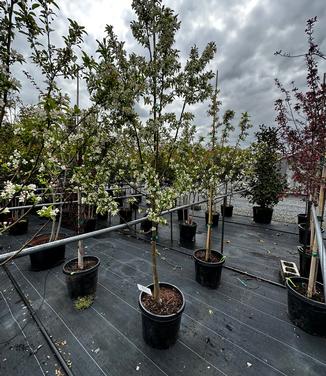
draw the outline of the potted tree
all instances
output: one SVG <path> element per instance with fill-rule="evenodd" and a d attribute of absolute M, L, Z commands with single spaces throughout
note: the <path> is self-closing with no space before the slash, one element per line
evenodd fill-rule
<path fill-rule="evenodd" d="M 266 127 L 262 125 L 256 135 L 257 140 L 252 147 L 253 156 L 252 163 L 252 169 L 247 180 L 248 188 L 245 194 L 251 203 L 258 204 L 253 209 L 253 218 L 256 223 L 267 224 L 271 222 L 273 212 L 273 208 L 278 202 L 287 185 L 286 180 L 280 169 L 278 152 L 279 148 L 279 143 L 277 135 L 277 130 L 270 127 Z"/>
<path fill-rule="evenodd" d="M 196 250 L 193 255 L 195 263 L 196 281 L 202 285 L 211 288 L 216 289 L 220 283 L 222 270 L 225 260 L 225 256 L 219 252 L 211 249 L 212 236 L 214 197 L 218 185 L 226 175 L 225 163 L 229 150 L 225 145 L 229 136 L 229 133 L 235 129 L 232 125 L 231 122 L 235 114 L 233 110 L 227 110 L 223 116 L 222 121 L 220 121 L 218 115 L 221 102 L 219 99 L 218 80 L 218 76 L 216 76 L 215 90 L 211 97 L 211 101 L 208 113 L 212 118 L 212 126 L 210 134 L 210 139 L 209 150 L 205 150 L 201 157 L 197 156 L 197 161 L 201 167 L 199 171 L 199 181 L 202 182 L 201 187 L 208 192 L 207 234 L 205 248 Z M 246 112 L 241 115 L 240 123 L 246 128 L 250 127 L 249 115 Z M 221 129 L 221 136 L 218 143 L 218 130 Z"/>
<path fill-rule="evenodd" d="M 215 53 L 215 43 L 209 43 L 200 55 L 197 47 L 192 47 L 188 59 L 183 67 L 181 66 L 179 52 L 174 46 L 175 34 L 180 27 L 179 19 L 170 8 L 163 6 L 161 0 L 134 0 L 131 5 L 137 17 L 131 24 L 131 30 L 136 42 L 146 50 L 144 56 L 133 53 L 127 56 L 122 43 L 118 42 L 110 26 L 106 27 L 107 37 L 100 45 L 99 51 L 102 59 L 98 71 L 99 77 L 105 75 L 105 83 L 111 75 L 119 76 L 119 84 L 116 89 L 115 101 L 118 107 L 119 117 L 122 113 L 124 119 L 122 128 L 124 145 L 123 152 L 126 169 L 133 179 L 131 183 L 142 184 L 146 193 L 146 201 L 148 205 L 148 217 L 152 224 L 151 256 L 153 275 L 153 282 L 147 286 L 147 292 L 141 292 L 139 296 L 139 305 L 142 313 L 143 335 L 145 342 L 156 348 L 167 348 L 176 342 L 185 302 L 185 298 L 180 289 L 159 279 L 157 267 L 157 225 L 167 223 L 160 213 L 166 209 L 173 207 L 177 197 L 190 190 L 191 180 L 183 168 L 188 163 L 194 162 L 194 160 L 175 163 L 174 157 L 178 146 L 184 141 L 186 133 L 193 131 L 192 123 L 193 115 L 186 110 L 188 106 L 205 100 L 210 93 L 211 88 L 209 81 L 214 75 L 207 67 Z M 136 102 L 149 112 L 145 120 L 137 113 Z M 171 111 L 171 104 L 179 102 L 181 111 L 178 115 Z M 97 89 L 97 95 L 103 95 L 105 87 Z M 107 109 L 113 103 L 106 102 Z M 168 179 L 172 172 L 173 180 Z M 132 152 L 135 147 L 138 154 Z M 128 155 L 133 157 L 127 161 Z"/>
<path fill-rule="evenodd" d="M 325 200 L 324 196 L 326 173 L 325 161 L 326 151 L 325 141 L 326 135 L 326 74 L 321 82 L 318 72 L 319 64 L 318 58 L 325 58 L 314 38 L 314 29 L 317 17 L 307 20 L 306 32 L 308 44 L 308 49 L 305 54 L 299 55 L 304 57 L 307 69 L 306 80 L 307 91 L 300 91 L 295 86 L 292 90 L 295 100 L 294 104 L 291 92 L 283 87 L 279 81 L 275 82 L 285 97 L 276 101 L 275 106 L 278 114 L 277 118 L 284 140 L 284 151 L 294 172 L 293 177 L 305 191 L 310 203 L 307 213 L 306 231 L 311 231 L 310 238 L 306 235 L 304 247 L 299 250 L 300 258 L 300 274 L 307 276 L 309 275 L 309 279 L 302 277 L 292 278 L 287 280 L 288 298 L 288 311 L 289 317 L 293 323 L 310 334 L 326 336 L 326 327 L 325 323 L 326 313 L 325 297 L 322 283 L 317 282 L 318 275 L 319 253 L 315 236 L 316 229 L 312 228 L 311 205 L 318 205 L 319 220 L 323 219 Z M 292 56 L 289 54 L 285 54 L 279 51 L 279 55 Z"/>
<path fill-rule="evenodd" d="M 274 103 L 277 113 L 277 119 L 282 138 L 284 140 L 283 147 L 284 156 L 293 172 L 292 178 L 306 198 L 306 212 L 298 217 L 299 241 L 300 245 L 298 249 L 300 260 L 300 275 L 307 277 L 310 271 L 311 249 L 310 212 L 308 203 L 312 201 L 317 202 L 321 181 L 321 175 L 323 164 L 323 157 L 325 153 L 325 122 L 324 118 L 325 96 L 325 74 L 322 82 L 318 74 L 318 63 L 317 58 L 320 54 L 319 46 L 314 40 L 313 34 L 316 17 L 307 21 L 306 33 L 308 44 L 308 49 L 306 57 L 307 75 L 306 81 L 307 85 L 307 92 L 301 92 L 294 86 L 292 90 L 294 97 L 292 97 L 291 92 L 287 89 L 276 79 L 276 83 L 283 96 Z M 322 224 L 324 213 L 324 203 L 320 203 L 319 208 L 319 216 Z M 279 51 L 275 54 L 287 57 L 292 55 Z M 321 275 L 319 271 L 317 280 L 321 281 Z"/>

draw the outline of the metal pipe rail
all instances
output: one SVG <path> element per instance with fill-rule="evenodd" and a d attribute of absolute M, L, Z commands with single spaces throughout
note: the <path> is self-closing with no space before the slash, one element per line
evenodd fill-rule
<path fill-rule="evenodd" d="M 0 262 L 6 261 L 9 257 L 13 257 L 17 258 L 26 256 L 40 251 L 45 250 L 64 245 L 82 240 L 88 239 L 88 238 L 109 233 L 115 231 L 123 229 L 140 223 L 149 218 L 147 216 L 126 223 L 101 229 L 86 233 L 72 236 L 67 238 L 56 240 L 48 243 L 42 244 L 27 248 L 18 253 L 16 257 L 15 256 L 17 251 L 8 252 L 0 255 Z M 197 202 L 180 206 L 166 210 L 161 213 L 163 216 L 181 209 L 183 209 L 206 202 L 208 200 L 206 199 Z M 219 200 L 232 193 L 214 197 L 214 201 Z M 233 192 L 232 194 L 237 194 L 243 192 L 243 190 L 237 192 Z"/>
<path fill-rule="evenodd" d="M 314 205 L 311 206 L 311 211 L 313 220 L 315 237 L 317 242 L 319 258 L 320 263 L 321 267 L 323 281 L 324 293 L 325 298 L 326 296 L 326 282 L 325 284 L 326 278 L 326 251 L 324 243 L 322 237 L 320 226 Z"/>
<path fill-rule="evenodd" d="M 27 209 L 35 207 L 40 207 L 53 205 L 55 206 L 64 204 L 77 203 L 78 201 L 74 200 L 76 201 L 68 201 L 64 202 L 64 201 L 48 203 L 43 203 L 32 205 L 28 205 L 12 207 L 8 207 L 9 210 L 11 211 L 16 210 Z M 118 196 L 113 198 L 116 199 L 120 199 L 124 198 L 137 197 L 141 196 L 141 194 L 132 194 L 134 195 Z"/>

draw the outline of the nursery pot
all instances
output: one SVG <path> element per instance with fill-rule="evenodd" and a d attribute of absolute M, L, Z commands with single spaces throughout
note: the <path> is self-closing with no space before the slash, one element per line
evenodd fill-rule
<path fill-rule="evenodd" d="M 254 206 L 253 209 L 253 218 L 254 222 L 262 224 L 270 224 L 272 219 L 273 209 L 271 208 L 256 206 Z"/>
<path fill-rule="evenodd" d="M 195 240 L 196 231 L 197 227 L 197 223 L 193 222 L 192 224 L 185 223 L 181 223 L 179 224 L 180 234 L 180 242 L 194 242 Z"/>
<path fill-rule="evenodd" d="M 66 281 L 69 295 L 71 299 L 76 299 L 80 297 L 91 295 L 95 295 L 97 286 L 98 276 L 98 270 L 100 263 L 100 259 L 94 256 L 84 256 L 84 269 L 79 271 L 78 266 L 78 259 L 76 258 L 72 259 L 65 263 L 63 267 L 63 272 L 66 276 Z"/>
<path fill-rule="evenodd" d="M 120 224 L 124 224 L 124 223 L 132 221 L 132 213 L 133 213 L 131 208 L 121 208 L 119 211 L 120 220 Z"/>
<path fill-rule="evenodd" d="M 308 218 L 307 214 L 302 213 L 297 215 L 298 220 L 298 224 L 306 223 L 307 222 L 307 218 Z"/>
<path fill-rule="evenodd" d="M 219 220 L 219 216 L 220 214 L 216 212 L 214 213 L 213 211 L 212 216 L 212 225 L 213 227 L 217 227 L 218 225 Z M 205 212 L 205 216 L 206 226 L 208 223 L 208 211 Z"/>
<path fill-rule="evenodd" d="M 84 234 L 90 232 L 95 231 L 96 225 L 96 218 L 87 218 L 89 219 L 85 219 L 82 226 Z"/>
<path fill-rule="evenodd" d="M 178 212 L 178 220 L 180 221 L 187 220 L 188 216 L 188 210 L 187 208 L 185 209 L 178 209 L 177 214 Z"/>
<path fill-rule="evenodd" d="M 27 233 L 28 229 L 28 220 L 26 219 L 22 219 L 17 222 L 11 227 L 8 229 L 10 235 L 22 235 Z"/>
<path fill-rule="evenodd" d="M 299 292 L 298 288 L 306 289 L 308 284 L 308 278 L 294 277 L 290 279 L 296 287 L 293 286 L 289 280 L 286 281 L 286 285 L 288 293 L 288 314 L 291 321 L 297 326 L 309 334 L 326 337 L 326 304 L 309 298 Z M 323 292 L 323 285 L 317 282 L 316 285 L 317 290 L 321 293 Z"/>
<path fill-rule="evenodd" d="M 306 231 L 307 230 L 307 226 L 310 227 L 306 224 L 308 223 L 302 223 L 298 225 L 299 233 L 299 243 L 305 245 L 310 245 L 311 230 L 309 229 Z"/>
<path fill-rule="evenodd" d="M 300 262 L 299 261 L 300 271 L 300 276 L 303 277 L 308 278 L 310 273 L 311 258 L 311 254 L 310 247 L 303 248 L 305 247 L 301 246 L 298 246 L 297 249 L 298 249 Z M 318 282 L 323 283 L 321 268 L 320 263 L 319 263 L 318 267 L 317 280 Z"/>
<path fill-rule="evenodd" d="M 97 219 L 100 220 L 106 221 L 108 218 L 108 213 L 104 213 L 104 214 L 97 213 Z"/>
<path fill-rule="evenodd" d="M 9 222 L 11 219 L 11 213 L 7 213 L 1 212 L 0 215 L 0 223 L 7 222 Z"/>
<path fill-rule="evenodd" d="M 185 299 L 183 293 L 175 286 L 171 284 L 161 282 L 159 287 L 165 287 L 172 288 L 178 291 L 182 297 L 183 302 L 181 307 L 176 313 L 168 315 L 161 315 L 152 313 L 143 306 L 142 299 L 144 292 L 140 293 L 138 302 L 141 310 L 142 318 L 142 332 L 144 341 L 151 347 L 159 349 L 167 349 L 177 341 L 182 315 L 185 307 Z M 153 284 L 151 284 L 147 287 L 153 290 Z"/>
<path fill-rule="evenodd" d="M 225 217 L 232 217 L 233 213 L 233 205 L 226 205 L 228 206 L 221 205 L 221 214 L 223 217 L 223 213 Z"/>
<path fill-rule="evenodd" d="M 225 259 L 222 259 L 223 255 L 217 251 L 211 250 L 211 255 L 217 260 L 214 262 L 209 262 L 204 261 L 204 257 L 199 257 L 205 255 L 205 249 L 199 249 L 194 252 L 193 257 L 195 262 L 195 266 L 196 280 L 199 283 L 203 286 L 208 287 L 212 289 L 216 289 L 220 284 L 222 270 Z"/>
<path fill-rule="evenodd" d="M 36 271 L 44 270 L 52 268 L 63 263 L 65 259 L 65 245 L 61 245 L 56 247 L 40 251 L 30 254 L 31 270 Z M 42 234 L 36 237 L 27 245 L 34 246 L 42 244 L 48 243 L 51 235 L 49 234 Z M 62 240 L 62 237 L 57 238 Z"/>
<path fill-rule="evenodd" d="M 141 230 L 147 234 L 151 234 L 151 232 L 150 232 L 153 225 L 153 222 L 148 219 L 147 219 L 143 221 L 140 226 Z"/>

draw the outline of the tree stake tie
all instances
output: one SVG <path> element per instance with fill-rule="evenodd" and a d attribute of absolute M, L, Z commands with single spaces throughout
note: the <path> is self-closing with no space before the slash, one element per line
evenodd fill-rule
<path fill-rule="evenodd" d="M 287 282 L 288 280 L 290 284 L 295 288 L 297 287 L 291 279 L 292 278 L 287 278 Z"/>

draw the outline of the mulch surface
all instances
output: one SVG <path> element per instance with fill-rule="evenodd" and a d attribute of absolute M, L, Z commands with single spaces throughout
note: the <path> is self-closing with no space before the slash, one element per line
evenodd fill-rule
<path fill-rule="evenodd" d="M 208 261 L 208 262 L 213 263 L 219 263 L 221 259 L 221 257 L 220 256 L 213 253 L 211 253 L 211 255 Z M 195 254 L 195 255 L 199 260 L 204 261 L 205 261 L 205 251 L 203 250 L 201 251 L 197 251 Z"/>
<path fill-rule="evenodd" d="M 165 287 L 160 287 L 160 293 L 159 295 L 160 301 L 158 302 L 155 301 L 152 296 L 144 293 L 142 296 L 142 303 L 145 308 L 149 311 L 155 314 L 162 315 L 168 315 L 173 314 L 178 312 L 182 306 L 183 302 L 182 296 L 175 288 Z"/>

